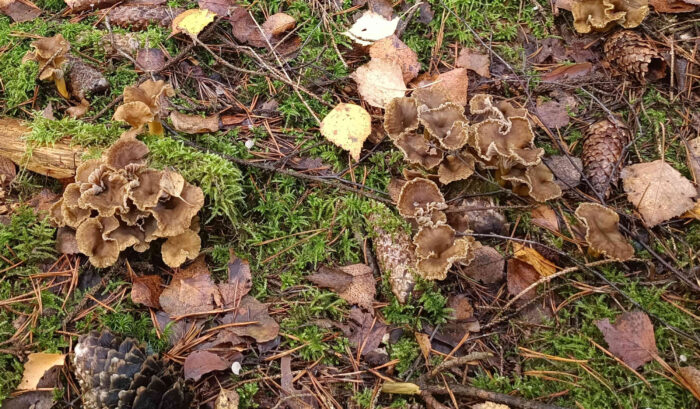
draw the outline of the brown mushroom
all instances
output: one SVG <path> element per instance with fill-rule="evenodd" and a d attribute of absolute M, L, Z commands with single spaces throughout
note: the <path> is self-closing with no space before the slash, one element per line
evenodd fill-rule
<path fill-rule="evenodd" d="M 608 31 L 616 22 L 626 28 L 633 28 L 639 26 L 649 12 L 648 0 L 574 0 L 571 4 L 571 10 L 574 17 L 574 28 L 580 33 L 588 33 L 592 31 Z"/>
<path fill-rule="evenodd" d="M 576 216 L 583 222 L 586 227 L 586 232 L 585 239 L 589 246 L 589 251 L 599 254 L 602 254 L 609 258 L 619 261 L 623 261 L 628 260 L 634 256 L 634 249 L 620 232 L 618 227 L 619 221 L 619 216 L 614 210 L 596 203 L 581 203 L 575 211 Z"/>
<path fill-rule="evenodd" d="M 474 173 L 475 167 L 475 160 L 473 156 L 466 152 L 447 155 L 439 167 L 438 172 L 440 183 L 444 184 L 448 184 L 452 182 L 467 179 Z"/>
<path fill-rule="evenodd" d="M 401 215 L 406 218 L 429 218 L 433 223 L 444 222 L 446 218 L 442 210 L 446 208 L 445 200 L 437 185 L 433 181 L 423 178 L 415 178 L 405 183 L 401 190 L 397 203 L 397 207 Z"/>
<path fill-rule="evenodd" d="M 448 144 L 457 144 L 463 140 L 466 144 L 466 131 L 463 136 L 458 134 L 468 122 L 465 116 L 463 107 L 454 103 L 449 102 L 441 105 L 440 107 L 423 111 L 419 113 L 419 122 L 424 125 L 429 134 L 442 142 L 445 139 L 450 135 L 456 122 L 460 122 L 464 125 L 458 125 L 455 129 L 455 134 L 448 140 Z"/>
<path fill-rule="evenodd" d="M 538 163 L 545 150 L 533 147 L 533 141 L 535 137 L 529 122 L 526 118 L 520 117 L 514 117 L 509 119 L 510 127 L 504 127 L 501 121 L 490 119 L 474 124 L 471 128 L 471 132 L 476 150 L 481 159 L 487 161 L 491 161 L 494 156 L 508 157 L 512 157 L 519 163 L 526 166 L 531 166 Z"/>
<path fill-rule="evenodd" d="M 76 231 L 76 238 L 80 252 L 88 256 L 91 264 L 96 267 L 101 268 L 107 267 L 113 264 L 117 261 L 120 252 L 118 241 L 104 237 L 119 226 L 119 222 L 113 217 L 97 217 L 88 219 L 79 226 Z"/>
<path fill-rule="evenodd" d="M 422 134 L 414 132 L 405 132 L 398 137 L 393 143 L 399 148 L 404 155 L 405 159 L 410 163 L 420 165 L 426 169 L 431 169 L 438 165 L 443 160 L 444 152 L 431 145 L 430 141 Z"/>
<path fill-rule="evenodd" d="M 60 34 L 56 34 L 55 36 L 42 38 L 31 43 L 34 51 L 27 52 L 22 61 L 36 61 L 39 65 L 39 80 L 46 81 L 53 80 L 58 91 L 64 98 L 69 99 L 70 97 L 66 85 L 64 75 L 64 66 L 67 61 L 67 54 L 70 49 L 70 43 Z"/>
<path fill-rule="evenodd" d="M 128 248 L 141 243 L 145 243 L 145 234 L 139 226 L 129 225 L 124 220 L 120 220 L 117 228 L 106 234 L 105 238 L 109 240 L 114 240 L 118 243 L 118 248 L 120 252 Z"/>
<path fill-rule="evenodd" d="M 562 193 L 561 187 L 554 181 L 554 175 L 544 163 L 540 163 L 535 166 L 526 167 L 518 163 L 509 162 L 502 159 L 497 176 L 506 181 L 511 183 L 513 191 L 522 196 L 528 196 L 539 202 L 543 202 L 560 197 Z"/>
<path fill-rule="evenodd" d="M 91 215 L 90 209 L 80 206 L 80 201 L 81 193 L 80 189 L 81 185 L 78 183 L 70 183 L 64 190 L 61 207 L 61 212 L 63 223 L 71 227 L 76 228 Z"/>
<path fill-rule="evenodd" d="M 420 110 L 429 109 L 434 109 L 438 108 L 449 101 L 448 93 L 442 84 L 435 84 L 431 86 L 419 88 L 413 91 L 412 96 L 418 101 Z"/>
<path fill-rule="evenodd" d="M 440 144 L 446 149 L 451 150 L 457 150 L 463 148 L 467 143 L 469 139 L 469 123 L 461 121 L 455 121 L 443 139 L 439 139 Z"/>
<path fill-rule="evenodd" d="M 162 192 L 160 184 L 163 172 L 155 169 L 145 169 L 138 173 L 137 178 L 129 192 L 129 197 L 137 208 L 142 211 L 146 211 L 156 206 L 161 198 Z"/>
<path fill-rule="evenodd" d="M 88 183 L 83 183 L 80 187 L 81 193 L 78 203 L 81 207 L 96 210 L 100 216 L 106 217 L 114 215 L 118 210 L 122 212 L 127 211 L 127 204 L 129 181 L 121 174 L 112 171 L 105 165 L 101 165 L 101 167 L 95 170 L 88 178 Z"/>
<path fill-rule="evenodd" d="M 199 236 L 195 231 L 187 229 L 182 233 L 178 235 L 169 237 L 163 244 L 161 249 L 163 261 L 170 267 L 178 267 L 186 261 L 196 258 L 198 256 L 201 246 L 201 240 Z"/>
<path fill-rule="evenodd" d="M 166 237 L 178 235 L 187 230 L 190 225 L 192 219 L 198 212 L 204 204 L 204 196 L 201 189 L 191 184 L 186 183 L 182 191 L 180 197 L 171 197 L 165 201 L 161 201 L 154 207 L 149 209 L 157 222 L 158 230 L 156 234 L 162 237 Z"/>
<path fill-rule="evenodd" d="M 447 274 L 453 263 L 459 261 L 468 264 L 473 256 L 470 252 L 470 248 L 475 240 L 471 237 L 456 238 L 456 233 L 454 229 L 448 225 L 444 224 L 422 226 L 414 238 L 414 243 L 416 247 L 416 254 L 419 259 L 417 263 L 417 270 L 419 275 L 425 279 L 430 280 L 442 280 L 446 278 Z"/>
<path fill-rule="evenodd" d="M 400 98 L 395 98 L 388 103 L 385 108 L 384 121 L 384 129 L 393 141 L 401 134 L 408 131 L 412 131 L 418 128 L 418 103 L 416 99 L 411 97 L 402 97 Z"/>
<path fill-rule="evenodd" d="M 75 181 L 78 183 L 88 183 L 88 179 L 91 174 L 103 164 L 102 159 L 90 159 L 83 162 L 77 167 L 75 177 Z"/>
<path fill-rule="evenodd" d="M 138 140 L 132 135 L 124 134 L 105 152 L 105 163 L 113 169 L 123 169 L 128 165 L 135 164 L 140 165 L 145 164 L 145 158 L 148 154 L 149 150 L 146 144 Z"/>
<path fill-rule="evenodd" d="M 162 80 L 154 81 L 150 79 L 137 86 L 132 86 L 124 88 L 123 99 L 123 104 L 116 109 L 113 119 L 126 122 L 134 128 L 138 129 L 142 126 L 147 123 L 149 128 L 149 133 L 155 135 L 164 135 L 164 130 L 160 119 L 161 113 L 161 106 L 164 98 L 173 96 L 174 92 L 173 88 Z"/>

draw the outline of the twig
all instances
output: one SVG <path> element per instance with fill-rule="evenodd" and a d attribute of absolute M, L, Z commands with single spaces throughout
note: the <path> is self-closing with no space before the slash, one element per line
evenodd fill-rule
<path fill-rule="evenodd" d="M 429 373 L 429 377 L 434 377 L 442 371 L 453 367 L 458 366 L 474 361 L 486 359 L 493 356 L 493 354 L 486 352 L 476 352 L 458 358 L 445 361 L 440 364 L 436 367 Z"/>
<path fill-rule="evenodd" d="M 449 390 L 445 387 L 439 387 L 435 386 L 426 388 L 425 391 L 431 394 L 448 394 L 450 390 L 456 395 L 471 397 L 493 402 L 507 405 L 515 408 L 526 409 L 566 409 L 568 408 L 525 399 L 520 397 L 489 391 L 471 386 L 452 383 L 448 383 Z"/>

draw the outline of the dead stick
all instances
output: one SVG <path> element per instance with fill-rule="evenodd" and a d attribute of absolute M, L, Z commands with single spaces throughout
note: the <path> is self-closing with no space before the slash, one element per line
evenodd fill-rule
<path fill-rule="evenodd" d="M 568 408 L 525 399 L 520 397 L 489 391 L 466 385 L 448 383 L 449 390 L 444 387 L 428 387 L 424 390 L 431 394 L 449 394 L 450 389 L 454 395 L 466 396 L 507 405 L 515 408 L 526 409 L 566 409 Z"/>

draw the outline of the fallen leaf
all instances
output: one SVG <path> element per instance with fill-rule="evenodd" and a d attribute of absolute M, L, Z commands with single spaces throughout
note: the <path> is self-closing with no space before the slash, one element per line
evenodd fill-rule
<path fill-rule="evenodd" d="M 184 371 L 185 379 L 197 381 L 204 375 L 216 371 L 220 371 L 229 369 L 229 363 L 217 355 L 207 351 L 194 351 L 189 354 L 185 360 L 184 365 Z"/>
<path fill-rule="evenodd" d="M 563 127 L 569 124 L 569 120 L 570 120 L 568 112 L 565 106 L 557 101 L 552 100 L 546 101 L 538 99 L 536 109 L 537 111 L 537 115 L 545 126 L 549 128 L 556 129 Z"/>
<path fill-rule="evenodd" d="M 391 0 L 353 0 L 351 4 L 355 7 L 361 7 L 367 5 L 368 9 L 373 11 L 383 16 L 388 19 L 391 19 L 393 15 L 393 6 Z"/>
<path fill-rule="evenodd" d="M 486 402 L 478 404 L 472 406 L 472 409 L 510 409 L 510 407 L 506 405 L 495 403 L 494 402 L 486 401 Z"/>
<path fill-rule="evenodd" d="M 35 390 L 44 375 L 55 366 L 63 366 L 65 361 L 66 354 L 44 353 L 32 353 L 28 355 L 28 360 L 24 365 L 24 370 L 22 378 L 17 388 L 19 390 Z"/>
<path fill-rule="evenodd" d="M 351 344 L 356 348 L 362 348 L 361 356 L 367 355 L 379 347 L 387 330 L 387 326 L 379 318 L 374 316 L 372 313 L 364 312 L 358 307 L 353 307 L 349 315 L 349 325 L 344 330 L 345 335 L 347 336 Z"/>
<path fill-rule="evenodd" d="M 16 176 L 16 166 L 14 162 L 8 158 L 0 155 L 0 186 L 5 186 L 12 182 Z"/>
<path fill-rule="evenodd" d="M 369 53 L 372 59 L 380 59 L 397 64 L 401 67 L 404 83 L 407 83 L 418 76 L 421 66 L 418 61 L 417 54 L 404 43 L 395 35 L 393 35 L 377 41 L 370 46 Z"/>
<path fill-rule="evenodd" d="M 414 332 L 414 336 L 420 348 L 422 354 L 426 362 L 429 358 L 432 347 L 431 348 L 430 336 L 427 334 L 418 332 Z"/>
<path fill-rule="evenodd" d="M 294 382 L 294 377 L 291 368 L 291 356 L 285 354 L 280 361 L 280 370 L 281 374 L 280 385 L 284 394 L 289 397 L 286 402 L 289 409 L 312 409 L 317 406 L 311 403 L 315 401 L 313 396 L 307 396 L 309 391 L 307 387 L 302 386 L 302 389 L 296 389 L 293 384 Z"/>
<path fill-rule="evenodd" d="M 83 98 L 78 105 L 72 106 L 66 109 L 66 112 L 71 118 L 76 119 L 80 118 L 85 115 L 89 111 L 90 105 L 88 101 Z"/>
<path fill-rule="evenodd" d="M 662 222 L 681 215 L 694 207 L 694 197 L 698 194 L 695 186 L 670 165 L 662 160 L 636 164 L 625 167 L 621 172 L 624 188 L 628 199 L 637 209 L 641 215 L 645 224 L 649 227 L 655 226 Z"/>
<path fill-rule="evenodd" d="M 222 388 L 219 393 L 215 402 L 214 409 L 239 409 L 239 404 L 240 398 L 238 393 L 232 389 L 226 389 Z"/>
<path fill-rule="evenodd" d="M 531 247 L 527 247 L 520 243 L 514 242 L 513 245 L 515 258 L 530 265 L 543 277 L 545 277 L 553 274 L 557 271 L 558 267 L 539 253 L 538 251 Z"/>
<path fill-rule="evenodd" d="M 145 48 L 138 50 L 135 58 L 138 68 L 142 69 L 146 72 L 157 72 L 161 70 L 166 64 L 166 57 L 162 50 L 158 48 Z"/>
<path fill-rule="evenodd" d="M 663 13 L 685 13 L 694 11 L 696 6 L 687 3 L 683 1 L 671 0 L 649 0 L 649 4 L 653 7 L 656 12 Z"/>
<path fill-rule="evenodd" d="M 263 23 L 261 27 L 268 37 L 280 35 L 292 29 L 296 26 L 296 20 L 291 16 L 285 13 L 275 13 L 267 18 L 267 20 Z"/>
<path fill-rule="evenodd" d="M 682 217 L 700 220 L 700 201 L 696 201 L 694 207 L 682 215 Z"/>
<path fill-rule="evenodd" d="M 346 103 L 340 103 L 323 119 L 320 130 L 321 134 L 328 140 L 343 149 L 347 150 L 355 161 L 359 161 L 360 157 L 360 153 L 364 142 L 371 132 L 371 117 L 363 107 L 354 104 Z"/>
<path fill-rule="evenodd" d="M 691 391 L 696 397 L 696 398 L 700 397 L 700 370 L 692 366 L 687 366 L 679 368 L 678 372 L 685 381 L 687 382 L 691 389 Z"/>
<path fill-rule="evenodd" d="M 457 68 L 440 74 L 439 74 L 436 82 L 441 84 L 442 87 L 447 90 L 447 96 L 450 101 L 465 107 L 467 103 L 467 93 L 469 81 L 465 68 Z"/>
<path fill-rule="evenodd" d="M 594 253 L 603 254 L 607 257 L 615 260 L 622 261 L 628 260 L 634 256 L 634 249 L 620 232 L 618 227 L 619 217 L 617 213 L 611 209 L 596 203 L 581 203 L 575 211 L 576 216 L 583 222 L 586 227 L 586 233 L 585 237 L 586 241 Z"/>
<path fill-rule="evenodd" d="M 141 304 L 153 308 L 160 308 L 159 297 L 163 290 L 162 283 L 162 278 L 158 275 L 145 275 L 147 276 L 134 277 L 132 284 L 131 299 L 136 304 Z"/>
<path fill-rule="evenodd" d="M 250 337 L 254 339 L 259 343 L 270 341 L 276 338 L 279 332 L 279 324 L 268 315 L 268 307 L 247 294 L 241 300 L 237 310 L 226 315 L 221 320 L 223 324 L 251 322 L 257 322 L 254 324 L 238 326 L 226 328 L 234 334 L 241 337 Z"/>
<path fill-rule="evenodd" d="M 564 80 L 582 77 L 589 74 L 593 70 L 593 65 L 589 62 L 580 63 L 560 66 L 542 76 L 542 81 L 553 82 L 562 81 Z"/>
<path fill-rule="evenodd" d="M 688 165 L 690 169 L 696 184 L 700 182 L 700 137 L 690 140 L 687 144 L 687 157 Z"/>
<path fill-rule="evenodd" d="M 555 212 L 549 205 L 541 204 L 531 211 L 532 223 L 536 225 L 554 232 L 559 232 L 559 222 L 557 216 Z"/>
<path fill-rule="evenodd" d="M 419 5 L 419 14 L 418 21 L 423 24 L 429 24 L 433 20 L 434 16 L 434 12 L 431 6 L 428 2 L 420 2 Z"/>
<path fill-rule="evenodd" d="M 401 68 L 398 64 L 382 60 L 371 59 L 370 62 L 357 68 L 350 76 L 358 84 L 358 92 L 364 100 L 372 106 L 382 108 L 394 98 L 403 97 L 406 91 Z"/>
<path fill-rule="evenodd" d="M 488 54 L 485 54 L 475 50 L 465 47 L 460 52 L 455 65 L 458 67 L 462 67 L 473 71 L 482 77 L 491 78 L 490 69 L 490 59 Z"/>
<path fill-rule="evenodd" d="M 608 344 L 608 348 L 610 352 L 619 358 L 632 368 L 636 369 L 648 362 L 652 361 L 658 352 L 655 340 L 653 325 L 647 314 L 641 311 L 634 311 L 624 313 L 617 317 L 614 325 L 606 318 L 602 320 L 596 321 L 596 325 L 603 334 L 605 340 Z"/>
<path fill-rule="evenodd" d="M 227 16 L 229 13 L 229 9 L 236 4 L 236 0 L 198 0 L 198 7 L 201 9 L 205 9 L 210 11 L 220 16 Z"/>
<path fill-rule="evenodd" d="M 220 128 L 220 119 L 218 114 L 210 116 L 204 117 L 197 115 L 189 115 L 183 114 L 177 111 L 172 111 L 170 115 L 170 119 L 172 122 L 173 126 L 177 131 L 189 134 L 208 133 L 217 132 Z"/>
<path fill-rule="evenodd" d="M 581 171 L 583 168 L 582 160 L 580 158 L 563 155 L 554 155 L 542 159 L 554 175 L 555 177 L 555 181 L 563 191 L 580 185 L 582 176 Z"/>
<path fill-rule="evenodd" d="M 474 313 L 473 308 L 467 296 L 463 294 L 459 294 L 455 295 L 450 295 L 448 298 L 447 307 L 453 310 L 449 315 L 454 319 L 460 321 L 464 321 L 472 318 Z"/>
<path fill-rule="evenodd" d="M 162 292 L 159 298 L 159 302 L 163 311 L 174 317 L 192 313 L 198 313 L 212 310 L 216 308 L 215 301 L 215 297 L 219 297 L 219 291 L 211 276 L 203 257 L 200 256 L 191 264 L 187 268 L 182 269 L 175 273 L 170 283 Z"/>
<path fill-rule="evenodd" d="M 356 264 L 336 268 L 320 267 L 318 272 L 307 277 L 307 279 L 321 287 L 329 288 L 338 293 L 339 296 L 351 304 L 366 308 L 371 308 L 376 291 L 374 278 L 372 268 L 364 264 Z"/>
<path fill-rule="evenodd" d="M 507 275 L 507 283 L 508 293 L 514 296 L 519 294 L 528 287 L 534 283 L 537 282 L 540 277 L 539 273 L 529 264 L 514 258 L 508 260 Z M 532 289 L 522 296 L 521 295 L 520 300 L 530 300 L 536 297 L 536 289 Z"/>
<path fill-rule="evenodd" d="M 367 10 L 353 25 L 349 30 L 342 33 L 344 35 L 349 37 L 358 44 L 365 45 L 369 45 L 376 41 L 387 37 L 393 35 L 397 28 L 399 20 L 398 17 L 390 20 L 372 10 Z"/>
<path fill-rule="evenodd" d="M 32 20 L 38 17 L 44 11 L 29 0 L 0 0 L 0 12 L 10 17 L 13 21 L 18 23 Z"/>
<path fill-rule="evenodd" d="M 245 260 L 238 258 L 235 254 L 231 253 L 229 262 L 227 266 L 228 274 L 228 283 L 219 284 L 219 288 L 225 308 L 226 307 L 237 305 L 241 298 L 249 293 L 252 288 L 252 277 L 249 263 Z"/>
<path fill-rule="evenodd" d="M 171 35 L 174 35 L 183 32 L 191 37 L 196 38 L 205 27 L 214 21 L 216 14 L 206 9 L 198 9 L 193 9 L 187 10 L 179 14 L 172 20 L 171 27 L 172 32 Z"/>
<path fill-rule="evenodd" d="M 267 43 L 266 38 L 256 22 L 245 7 L 235 7 L 231 14 L 231 20 L 232 32 L 236 40 L 244 44 L 248 44 L 254 47 L 266 47 Z"/>
<path fill-rule="evenodd" d="M 474 258 L 471 263 L 462 269 L 466 275 L 478 281 L 488 284 L 495 283 L 503 279 L 504 273 L 505 259 L 497 250 L 492 247 L 481 245 L 474 250 Z"/>
<path fill-rule="evenodd" d="M 54 393 L 50 390 L 42 390 L 40 391 L 35 391 L 27 392 L 15 397 L 10 397 L 2 402 L 2 409 L 51 409 L 54 405 Z"/>

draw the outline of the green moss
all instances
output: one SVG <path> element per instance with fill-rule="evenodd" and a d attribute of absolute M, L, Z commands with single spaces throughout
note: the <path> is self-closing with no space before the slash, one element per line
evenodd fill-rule
<path fill-rule="evenodd" d="M 44 117 L 39 113 L 35 113 L 32 120 L 29 124 L 32 131 L 26 136 L 27 141 L 36 146 L 47 146 L 66 138 L 70 138 L 71 144 L 77 145 L 88 148 L 93 147 L 104 147 L 108 146 L 118 139 L 121 131 L 118 127 L 101 124 L 93 124 L 67 117 L 59 120 L 51 120 Z"/>
<path fill-rule="evenodd" d="M 8 224 L 0 224 L 0 270 L 20 262 L 25 266 L 32 266 L 40 262 L 53 258 L 55 254 L 54 245 L 54 236 L 55 230 L 46 219 L 40 220 L 31 208 L 21 206 L 13 215 Z M 11 270 L 6 274 L 14 274 L 15 270 Z"/>
<path fill-rule="evenodd" d="M 390 345 L 388 349 L 391 360 L 399 359 L 399 361 L 395 367 L 399 377 L 400 377 L 412 367 L 413 363 L 420 354 L 420 349 L 418 343 L 412 338 L 404 336 L 395 343 Z"/>

